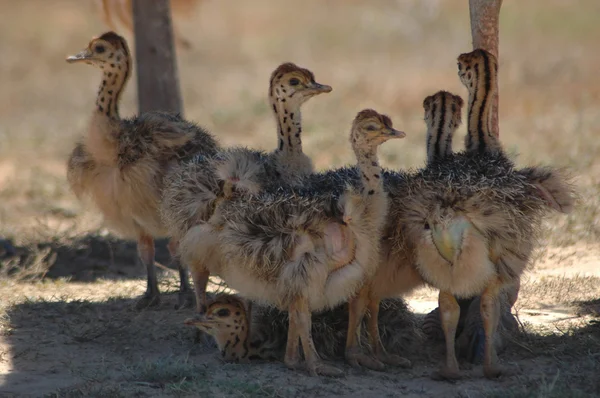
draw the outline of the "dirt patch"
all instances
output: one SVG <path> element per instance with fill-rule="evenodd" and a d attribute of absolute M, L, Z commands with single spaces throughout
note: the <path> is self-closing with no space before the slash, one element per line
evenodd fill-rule
<path fill-rule="evenodd" d="M 584 315 L 582 309 L 596 305 L 597 301 L 577 301 L 565 306 L 564 316 L 572 321 L 548 319 L 538 323 L 529 322 L 544 311 L 534 306 L 519 309 L 523 333 L 509 340 L 508 348 L 501 354 L 501 362 L 512 374 L 497 381 L 483 380 L 481 367 L 463 363 L 465 379 L 454 384 L 430 380 L 430 375 L 443 360 L 443 345 L 428 340 L 420 347 L 404 354 L 414 362 L 411 370 L 389 368 L 385 373 L 351 369 L 339 358 L 334 361 L 345 370 L 346 376 L 340 379 L 313 378 L 300 371 L 289 370 L 280 362 L 256 362 L 249 365 L 223 364 L 211 339 L 184 325 L 183 320 L 191 315 L 191 310 L 176 310 L 176 277 L 166 272 L 161 279 L 161 289 L 165 294 L 160 307 L 142 311 L 134 310 L 135 299 L 144 289 L 143 268 L 138 275 L 112 271 L 111 267 L 130 266 L 126 256 L 107 256 L 102 248 L 119 241 L 85 237 L 78 241 L 76 248 L 56 250 L 65 260 L 57 263 L 63 268 L 70 258 L 82 275 L 96 275 L 86 281 L 49 278 L 40 282 L 5 282 L 0 285 L 0 296 L 11 298 L 5 302 L 0 339 L 0 396 L 99 397 L 212 396 L 216 397 L 395 396 L 421 397 L 568 396 L 590 396 L 600 393 L 600 384 L 595 376 L 600 369 L 600 325 L 591 314 Z M 523 289 L 524 303 L 532 302 L 533 296 L 545 291 L 540 285 L 545 283 L 555 287 L 566 284 L 549 277 L 546 281 L 526 284 Z M 409 302 L 413 309 L 424 303 L 432 303 L 435 292 L 427 288 L 414 295 Z M 123 247 L 123 253 L 134 253 L 134 247 L 126 242 Z M 107 264 L 105 277 L 97 267 L 98 263 Z M 494 395 L 499 388 L 508 395 Z M 122 263 L 109 259 L 124 258 Z"/>

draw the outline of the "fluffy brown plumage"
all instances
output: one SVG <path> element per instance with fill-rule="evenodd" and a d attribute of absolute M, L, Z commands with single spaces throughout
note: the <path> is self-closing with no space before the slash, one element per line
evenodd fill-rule
<path fill-rule="evenodd" d="M 459 76 L 469 91 L 468 130 L 465 152 L 445 157 L 442 161 L 432 163 L 415 175 L 415 189 L 419 193 L 401 205 L 411 209 L 400 213 L 404 224 L 403 239 L 414 244 L 414 262 L 420 276 L 429 284 L 440 289 L 439 305 L 446 342 L 446 362 L 438 374 L 446 379 L 460 376 L 454 350 L 454 340 L 460 309 L 455 297 L 470 297 L 480 295 L 480 304 L 485 336 L 484 359 L 484 375 L 495 378 L 501 372 L 495 364 L 494 340 L 500 314 L 498 298 L 502 290 L 517 283 L 528 264 L 543 215 L 551 208 L 567 212 L 573 204 L 573 194 L 567 178 L 558 170 L 547 168 L 529 168 L 520 170 L 505 156 L 499 143 L 491 128 L 491 110 L 497 73 L 497 63 L 492 55 L 482 50 L 477 50 L 459 57 Z"/>
<path fill-rule="evenodd" d="M 380 228 L 384 221 L 387 207 L 385 194 L 382 189 L 381 174 L 376 155 L 377 146 L 388 139 L 403 137 L 403 133 L 393 129 L 389 119 L 372 111 L 359 113 L 352 124 L 351 139 L 361 173 L 361 180 L 356 188 L 348 188 L 338 197 L 335 193 L 304 188 L 282 188 L 250 196 L 244 195 L 222 203 L 208 224 L 192 228 L 181 242 L 182 256 L 190 266 L 194 277 L 203 281 L 207 270 L 220 276 L 243 296 L 253 300 L 265 302 L 290 312 L 290 334 L 285 364 L 295 365 L 298 360 L 298 338 L 302 340 L 307 365 L 311 373 L 334 374 L 339 372 L 320 363 L 312 347 L 310 332 L 310 312 L 332 307 L 347 299 L 373 271 L 377 264 Z"/>
<path fill-rule="evenodd" d="M 351 303 L 351 310 L 357 326 L 367 308 L 373 312 L 381 299 L 407 293 L 426 281 L 437 288 L 444 287 L 459 296 L 469 297 L 481 294 L 491 277 L 502 276 L 507 284 L 515 282 L 528 263 L 542 216 L 552 209 L 567 211 L 572 207 L 573 193 L 568 181 L 561 171 L 548 167 L 517 168 L 501 151 L 481 152 L 477 150 L 455 154 L 448 153 L 439 161 L 432 161 L 425 168 L 409 173 L 388 171 L 383 173 L 384 185 L 390 200 L 387 221 L 381 240 L 381 261 L 375 275 Z M 395 364 L 407 364 L 401 358 L 387 354 L 378 340 L 375 324 L 370 324 L 370 337 L 380 363 L 374 362 L 356 351 L 358 343 L 352 339 L 353 333 L 349 333 L 347 358 L 351 364 L 381 369 L 384 363 Z M 432 230 L 439 230 L 458 221 L 458 228 L 449 232 L 467 233 L 464 240 L 454 239 L 467 245 L 465 249 L 456 251 L 458 255 L 452 265 L 440 254 L 432 238 Z M 358 184 L 359 174 L 356 169 L 348 168 L 328 172 L 319 178 L 313 177 L 312 189 L 339 192 L 346 184 Z M 454 112 L 446 112 L 442 118 L 442 109 L 448 109 L 449 102 L 445 108 L 439 107 L 436 115 L 430 115 L 428 122 L 431 137 L 441 126 L 444 131 L 438 136 L 451 139 L 457 125 L 450 121 L 457 118 Z M 456 107 L 460 108 L 458 97 L 444 95 L 447 101 L 454 98 Z"/>
<path fill-rule="evenodd" d="M 283 360 L 289 326 L 288 314 L 275 308 L 256 304 L 249 306 L 248 302 L 235 295 L 219 294 L 208 302 L 206 313 L 185 320 L 186 324 L 195 326 L 214 337 L 221 354 L 226 361 L 245 362 L 254 358 L 269 360 Z M 416 352 L 424 337 L 420 331 L 416 317 L 410 312 L 402 299 L 391 299 L 382 301 L 379 320 L 383 341 L 391 352 Z M 348 325 L 348 304 L 343 304 L 331 309 L 312 315 L 312 332 L 316 349 L 325 359 L 343 358 L 345 341 Z"/>
<path fill-rule="evenodd" d="M 251 193 L 256 193 L 267 184 L 283 182 L 293 184 L 314 171 L 311 159 L 303 153 L 301 140 L 302 130 L 301 106 L 309 99 L 319 94 L 331 92 L 332 87 L 315 82 L 314 73 L 309 70 L 288 62 L 280 65 L 271 73 L 269 88 L 269 100 L 277 126 L 276 134 L 278 143 L 277 148 L 269 154 L 245 148 L 237 148 L 223 153 L 224 161 L 220 161 L 217 167 L 217 171 L 220 177 L 225 183 L 225 190 L 229 184 L 232 189 L 241 189 Z"/>
<path fill-rule="evenodd" d="M 67 176 L 71 188 L 79 198 L 89 197 L 104 216 L 107 224 L 114 230 L 125 237 L 137 240 L 140 256 L 148 271 L 148 290 L 138 305 L 158 304 L 159 293 L 154 266 L 154 237 L 163 237 L 169 234 L 160 216 L 159 205 L 166 175 L 171 168 L 199 153 L 209 155 L 216 153 L 217 143 L 207 131 L 177 115 L 160 112 L 151 112 L 125 119 L 120 118 L 118 108 L 120 97 L 130 75 L 131 59 L 127 44 L 123 38 L 113 32 L 108 32 L 92 40 L 86 48 L 77 54 L 66 59 L 69 63 L 84 62 L 103 69 L 103 76 L 96 102 L 96 107 L 87 132 L 80 143 L 76 145 L 68 161 Z M 180 267 L 182 278 L 182 292 L 189 296 L 186 271 Z"/>
<path fill-rule="evenodd" d="M 163 199 L 163 218 L 169 227 L 171 236 L 181 237 L 194 225 L 207 220 L 213 212 L 219 200 L 230 197 L 234 190 L 251 193 L 258 193 L 266 184 L 293 183 L 313 171 L 312 161 L 302 151 L 301 135 L 302 131 L 301 118 L 301 105 L 313 96 L 331 91 L 331 87 L 316 83 L 313 72 L 290 63 L 284 63 L 274 70 L 270 78 L 269 99 L 277 125 L 276 133 L 279 146 L 271 153 L 240 147 L 224 149 L 213 156 L 199 156 L 186 163 L 181 163 L 170 175 Z"/>

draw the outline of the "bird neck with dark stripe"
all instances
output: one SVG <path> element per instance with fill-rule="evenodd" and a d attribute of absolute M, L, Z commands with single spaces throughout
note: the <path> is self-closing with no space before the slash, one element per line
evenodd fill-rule
<path fill-rule="evenodd" d="M 437 103 L 433 103 L 430 112 L 427 125 L 428 129 L 427 134 L 427 157 L 428 163 L 441 159 L 451 152 L 452 140 L 452 132 L 451 127 L 452 117 L 452 113 L 448 108 L 448 104 L 445 96 L 442 96 L 439 106 L 439 108 Z"/>
<path fill-rule="evenodd" d="M 301 111 L 297 101 L 291 101 L 291 98 L 282 98 L 271 94 L 270 101 L 277 125 L 278 146 L 276 151 L 292 154 L 303 154 L 301 136 L 302 132 L 301 117 Z"/>
<path fill-rule="evenodd" d="M 469 89 L 469 111 L 468 128 L 467 151 L 472 152 L 483 152 L 492 148 L 494 139 L 491 127 L 491 120 L 496 77 L 495 71 L 492 66 L 487 54 L 483 54 L 483 58 L 476 66 L 474 71 L 475 77 L 475 86 Z"/>
<path fill-rule="evenodd" d="M 377 151 L 377 146 L 372 146 L 358 147 L 354 145 L 354 151 L 357 159 L 358 167 L 361 173 L 362 192 L 371 195 L 382 192 L 383 190 L 383 185 L 381 175 L 382 171 L 378 162 Z"/>
<path fill-rule="evenodd" d="M 114 55 L 114 59 L 109 58 L 102 66 L 103 72 L 102 81 L 98 93 L 96 101 L 96 107 L 98 112 L 114 119 L 119 119 L 119 103 L 123 91 L 130 76 L 131 62 L 129 56 L 118 55 Z"/>

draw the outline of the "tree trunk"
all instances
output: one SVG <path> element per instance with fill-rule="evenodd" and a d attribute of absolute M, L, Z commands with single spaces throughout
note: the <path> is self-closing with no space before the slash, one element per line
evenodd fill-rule
<path fill-rule="evenodd" d="M 481 48 L 493 54 L 499 60 L 499 16 L 502 0 L 469 0 L 471 29 L 473 45 L 473 49 Z M 496 85 L 496 93 L 494 99 L 494 107 L 492 113 L 492 130 L 497 138 L 499 135 L 499 121 L 498 116 L 499 98 L 498 85 Z"/>
<path fill-rule="evenodd" d="M 133 6 L 136 64 L 138 88 L 138 104 L 140 113 L 159 110 L 182 113 L 182 103 L 179 84 L 175 51 L 173 43 L 173 33 L 169 0 L 133 0 Z"/>

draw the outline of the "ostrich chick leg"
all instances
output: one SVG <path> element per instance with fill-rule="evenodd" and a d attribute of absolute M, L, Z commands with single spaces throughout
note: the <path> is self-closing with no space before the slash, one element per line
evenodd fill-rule
<path fill-rule="evenodd" d="M 333 366 L 325 364 L 319 357 L 314 346 L 311 333 L 312 322 L 311 321 L 311 313 L 308 304 L 308 300 L 303 297 L 299 297 L 290 307 L 289 312 L 290 326 L 295 323 L 301 342 L 305 360 L 308 371 L 313 376 L 320 375 L 336 377 L 344 375 L 341 370 Z"/>
<path fill-rule="evenodd" d="M 455 339 L 456 331 L 460 315 L 460 307 L 454 296 L 448 292 L 440 291 L 438 303 L 440 311 L 440 316 L 446 344 L 446 363 L 438 372 L 434 373 L 433 378 L 438 379 L 454 380 L 460 378 L 458 362 L 456 358 L 455 347 Z"/>
<path fill-rule="evenodd" d="M 206 268 L 199 264 L 195 264 L 191 269 L 195 292 L 196 302 L 196 312 L 201 314 L 205 312 L 207 307 L 206 289 L 210 273 Z"/>
<path fill-rule="evenodd" d="M 480 309 L 485 333 L 485 342 L 484 361 L 483 368 L 485 377 L 490 378 L 498 378 L 502 372 L 496 363 L 496 357 L 494 341 L 496 331 L 498 326 L 500 313 L 499 312 L 499 294 L 501 287 L 500 281 L 495 280 L 485 290 L 481 297 L 481 305 Z"/>
<path fill-rule="evenodd" d="M 374 350 L 377 359 L 386 364 L 406 368 L 410 368 L 412 365 L 409 360 L 398 355 L 388 353 L 383 346 L 380 336 L 378 325 L 378 317 L 380 306 L 380 299 L 371 299 L 368 304 L 369 316 L 369 323 L 368 323 L 370 343 Z"/>
<path fill-rule="evenodd" d="M 167 246 L 171 257 L 171 262 L 177 262 L 177 267 L 179 272 L 180 282 L 180 288 L 178 296 L 178 302 L 177 309 L 184 308 L 191 308 L 194 303 L 194 294 L 190 286 L 189 280 L 189 276 L 187 267 L 181 262 L 177 255 L 178 241 L 173 239 L 169 240 L 169 241 Z"/>
<path fill-rule="evenodd" d="M 155 251 L 154 240 L 152 236 L 142 233 L 138 239 L 137 245 L 138 253 L 142 263 L 146 267 L 147 273 L 147 289 L 144 295 L 136 304 L 136 309 L 141 309 L 152 306 L 156 306 L 160 304 L 160 296 L 157 279 L 156 270 L 154 263 L 155 255 Z"/>
<path fill-rule="evenodd" d="M 287 338 L 286 351 L 284 361 L 285 365 L 290 369 L 297 369 L 299 362 L 299 338 L 298 330 L 297 317 L 292 315 L 292 310 L 290 307 L 289 317 L 288 334 Z"/>
<path fill-rule="evenodd" d="M 352 366 L 356 368 L 363 366 L 369 369 L 376 370 L 384 370 L 385 367 L 383 363 L 362 352 L 360 345 L 360 327 L 366 311 L 369 300 L 368 295 L 368 288 L 364 287 L 356 296 L 349 301 L 349 315 L 347 336 L 345 356 L 348 363 Z"/>

